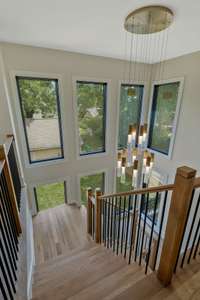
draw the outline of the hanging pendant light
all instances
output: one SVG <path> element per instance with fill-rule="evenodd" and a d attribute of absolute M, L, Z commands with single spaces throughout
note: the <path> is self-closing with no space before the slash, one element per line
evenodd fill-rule
<path fill-rule="evenodd" d="M 150 85 L 152 79 L 162 80 L 163 69 L 168 37 L 168 27 L 172 24 L 174 15 L 168 7 L 155 5 L 153 6 L 148 6 L 137 9 L 130 13 L 125 19 L 124 26 L 126 33 L 130 39 L 130 47 L 128 71 L 128 82 L 127 97 L 137 97 L 137 90 L 133 83 L 140 80 L 143 84 L 148 81 Z M 121 183 L 125 183 L 126 179 L 126 167 L 133 167 L 132 178 L 132 186 L 135 188 L 140 187 L 144 184 L 148 185 L 154 163 L 155 157 L 154 153 L 149 152 L 147 148 L 147 144 L 148 124 L 143 122 L 142 124 L 130 124 L 128 129 L 127 146 L 118 156 L 117 169 L 117 176 L 121 178 Z M 162 97 L 167 100 L 172 99 L 172 92 L 164 91 Z M 151 63 L 156 63 L 155 68 L 149 68 Z M 137 66 L 138 62 L 144 62 L 140 66 L 140 68 Z M 124 71 L 125 81 L 127 80 Z M 126 70 L 126 64 L 124 69 Z"/>

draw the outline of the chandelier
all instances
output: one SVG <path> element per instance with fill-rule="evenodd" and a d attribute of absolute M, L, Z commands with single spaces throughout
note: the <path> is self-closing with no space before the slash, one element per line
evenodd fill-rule
<path fill-rule="evenodd" d="M 126 35 L 129 34 L 130 42 L 130 47 L 128 71 L 128 81 L 131 86 L 128 88 L 127 95 L 129 97 L 136 97 L 137 94 L 133 84 L 138 81 L 147 82 L 151 84 L 152 79 L 156 77 L 157 81 L 162 79 L 163 70 L 168 38 L 168 29 L 173 20 L 173 13 L 169 8 L 162 6 L 147 6 L 138 9 L 130 13 L 125 20 L 124 27 L 126 31 Z M 140 124 L 130 124 L 128 129 L 127 140 L 127 147 L 118 151 L 117 164 L 117 177 L 119 177 L 121 183 L 126 183 L 126 172 L 128 171 L 132 178 L 132 188 L 138 188 L 148 186 L 152 171 L 155 158 L 154 153 L 147 148 L 147 138 L 148 124 L 144 122 Z M 138 68 L 136 63 L 142 61 L 142 67 Z M 152 67 L 153 63 L 156 64 L 154 68 Z M 169 95 L 162 95 L 166 98 Z M 126 64 L 124 73 L 126 73 Z M 127 36 L 126 38 L 126 45 L 127 43 Z"/>

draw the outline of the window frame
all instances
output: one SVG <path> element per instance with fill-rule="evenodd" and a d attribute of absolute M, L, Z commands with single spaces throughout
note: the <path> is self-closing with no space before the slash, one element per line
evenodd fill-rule
<path fill-rule="evenodd" d="M 104 173 L 104 193 L 105 195 L 108 191 L 108 169 L 97 169 L 99 170 L 95 170 L 88 172 L 79 173 L 77 176 L 77 185 L 78 191 L 77 204 L 80 208 L 82 204 L 81 203 L 81 178 L 86 176 L 95 175 L 101 174 Z"/>
<path fill-rule="evenodd" d="M 117 150 L 122 150 L 123 148 L 124 147 L 119 148 L 119 135 L 120 129 L 119 131 L 120 121 L 120 113 L 121 95 L 121 90 L 122 86 L 130 86 L 142 87 L 143 89 L 139 111 L 138 121 L 138 125 L 140 125 L 143 117 L 143 110 L 144 110 L 143 106 L 144 102 L 145 84 L 144 83 L 140 83 L 128 82 L 130 83 L 124 82 L 120 82 L 119 94 L 118 113 L 118 121 L 117 138 Z M 137 140 L 139 132 L 137 132 L 137 135 L 136 140 Z M 128 138 L 128 134 L 127 132 L 127 136 Z"/>
<path fill-rule="evenodd" d="M 66 177 L 61 177 L 50 179 L 39 180 L 34 182 L 29 185 L 30 198 L 31 202 L 31 208 L 32 216 L 33 216 L 37 215 L 38 211 L 37 208 L 37 204 L 36 202 L 34 189 L 38 187 L 38 186 L 52 184 L 59 183 L 63 183 L 65 182 L 66 187 L 65 192 L 66 200 L 64 203 L 69 205 L 74 203 L 73 201 L 72 203 L 71 190 L 71 177 L 69 176 L 64 176 Z"/>
<path fill-rule="evenodd" d="M 16 83 L 18 97 L 21 115 L 21 119 L 22 119 L 24 133 L 26 144 L 27 153 L 29 162 L 30 165 L 35 164 L 52 161 L 56 161 L 59 160 L 64 159 L 64 146 L 63 137 L 62 120 L 60 103 L 59 84 L 59 80 L 56 78 L 29 76 L 15 75 L 15 79 Z M 28 136 L 25 121 L 24 113 L 22 103 L 22 97 L 21 97 L 19 81 L 20 79 L 29 80 L 36 80 L 51 81 L 51 80 L 55 82 L 56 87 L 55 92 L 56 90 L 56 104 L 58 117 L 59 133 L 61 155 L 60 157 L 50 158 L 40 160 L 36 160 L 32 161 L 31 158 L 31 152 L 30 150 Z"/>
<path fill-rule="evenodd" d="M 44 184 L 39 184 L 41 185 L 35 186 L 34 185 L 33 190 L 35 201 L 36 212 L 39 213 L 41 210 L 39 208 L 38 202 L 37 187 L 45 185 L 55 184 L 59 183 L 63 183 L 64 193 L 64 200 L 63 204 L 68 204 L 67 191 L 67 183 L 65 180 L 61 182 L 56 182 Z"/>
<path fill-rule="evenodd" d="M 110 95 L 110 80 L 108 79 L 97 78 L 79 77 L 74 77 L 72 78 L 73 90 L 73 108 L 75 127 L 76 159 L 79 160 L 90 158 L 94 158 L 103 157 L 109 154 L 110 150 L 109 143 L 108 144 L 109 139 L 110 127 L 109 119 L 108 114 L 109 116 Z M 80 153 L 79 134 L 78 110 L 77 104 L 77 82 L 100 84 L 106 84 L 106 88 L 104 102 L 104 151 L 102 152 L 94 152 L 83 154 Z"/>
<path fill-rule="evenodd" d="M 118 88 L 117 107 L 117 118 L 116 127 L 115 146 L 115 152 L 117 156 L 118 150 L 118 144 L 119 130 L 120 112 L 121 91 L 121 85 L 123 84 L 138 85 L 142 85 L 143 87 L 143 94 L 141 106 L 140 119 L 140 124 L 145 120 L 146 102 L 148 87 L 148 83 L 145 81 L 129 81 L 129 82 L 125 80 L 119 80 L 118 83 Z M 116 190 L 116 187 L 114 183 L 114 190 Z M 115 157 L 114 158 L 115 160 Z"/>
<path fill-rule="evenodd" d="M 147 145 L 147 149 L 152 152 L 161 157 L 164 157 L 171 160 L 172 156 L 175 143 L 175 139 L 177 131 L 179 117 L 180 113 L 182 98 L 183 95 L 184 77 L 180 77 L 182 78 L 175 78 L 166 80 L 156 81 L 152 83 L 150 99 L 149 107 L 148 122 L 148 130 Z M 155 87 L 158 86 L 168 84 L 173 84 L 174 83 L 179 83 L 179 87 L 177 101 L 175 115 L 173 124 L 173 128 L 169 146 L 168 154 L 152 148 L 150 146 L 151 129 L 152 125 L 152 115 L 154 107 L 155 95 Z"/>

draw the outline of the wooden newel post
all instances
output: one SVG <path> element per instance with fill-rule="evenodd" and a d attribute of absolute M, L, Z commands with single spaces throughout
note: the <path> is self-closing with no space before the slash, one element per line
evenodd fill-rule
<path fill-rule="evenodd" d="M 100 189 L 96 189 L 95 192 L 96 205 L 95 206 L 95 218 L 96 222 L 95 227 L 95 239 L 96 243 L 101 243 L 101 201 L 100 197 L 102 194 L 101 190 Z"/>
<path fill-rule="evenodd" d="M 87 201 L 87 230 L 88 234 L 92 235 L 92 204 L 91 197 L 93 197 L 93 192 L 91 188 L 88 188 L 86 193 Z"/>
<path fill-rule="evenodd" d="M 193 187 L 195 177 L 196 173 L 196 170 L 184 166 L 177 169 L 174 186 L 168 218 L 164 241 L 161 256 L 160 262 L 157 274 L 158 279 L 166 286 L 170 284 L 173 274 L 180 245 L 188 212 L 190 204 Z"/>
<path fill-rule="evenodd" d="M 11 203 L 12 208 L 15 219 L 18 234 L 20 234 L 22 231 L 19 214 L 17 203 L 16 195 L 15 192 L 12 178 L 8 160 L 6 153 L 6 150 L 5 145 L 1 145 L 0 148 L 0 160 L 5 160 L 4 168 L 4 172 L 7 185 L 8 189 L 9 196 Z"/>

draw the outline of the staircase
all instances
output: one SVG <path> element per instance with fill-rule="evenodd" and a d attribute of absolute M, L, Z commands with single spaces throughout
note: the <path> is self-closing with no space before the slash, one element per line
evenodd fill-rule
<path fill-rule="evenodd" d="M 137 264 L 128 265 L 124 258 L 120 256 L 113 255 L 112 251 L 91 242 L 83 248 L 72 251 L 70 255 L 63 255 L 45 263 L 37 266 L 34 275 L 33 298 L 35 300 L 46 299 L 50 300 L 73 299 L 114 299 L 124 291 L 145 278 L 144 267 L 136 265 Z"/>
<path fill-rule="evenodd" d="M 150 299 L 155 300 L 168 299 L 172 300 L 174 299 L 195 300 L 200 299 L 200 288 L 199 284 L 200 280 L 200 262 L 199 260 L 183 270 L 179 270 L 175 276 L 172 285 L 168 288 L 164 288 L 162 284 L 157 279 L 155 273 L 148 272 L 146 276 L 144 270 L 144 266 L 139 266 L 135 264 L 128 265 L 122 256 L 113 255 L 112 251 L 94 243 L 92 241 L 82 248 L 78 248 L 71 252 L 71 254 L 59 256 L 36 267 L 34 276 L 33 295 L 33 300 L 62 300 L 66 299 L 81 300 L 101 300 L 105 299 L 126 300 L 139 300 Z"/>

